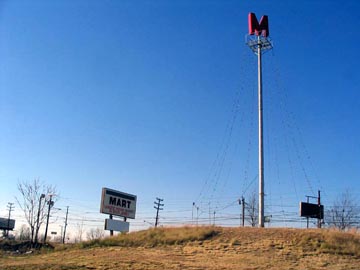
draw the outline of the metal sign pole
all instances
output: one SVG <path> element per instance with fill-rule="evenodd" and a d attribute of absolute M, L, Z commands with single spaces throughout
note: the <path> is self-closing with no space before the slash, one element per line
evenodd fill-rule
<path fill-rule="evenodd" d="M 110 230 L 110 236 L 113 236 L 113 230 Z M 112 220 L 113 219 L 113 215 L 110 215 L 109 218 L 110 219 Z"/>
<path fill-rule="evenodd" d="M 262 59 L 261 54 L 262 56 L 261 48 L 262 50 L 262 45 L 260 36 L 258 36 L 258 45 L 257 49 L 258 61 L 258 103 L 259 131 L 259 135 L 258 133 L 259 139 L 258 138 L 259 146 L 259 189 L 259 227 L 264 227 L 264 167 L 263 136 L 263 113 L 262 90 Z"/>
<path fill-rule="evenodd" d="M 320 194 L 320 190 L 318 190 L 318 199 L 319 213 L 318 224 L 318 228 L 321 228 L 321 207 Z"/>
<path fill-rule="evenodd" d="M 258 223 L 259 227 L 264 227 L 265 218 L 264 213 L 264 160 L 263 137 L 263 111 L 262 88 L 262 53 L 272 49 L 272 45 L 271 41 L 268 37 L 269 35 L 268 18 L 266 15 L 262 17 L 259 24 L 254 13 L 249 13 L 248 22 L 249 20 L 249 34 L 246 38 L 246 43 L 251 49 L 258 57 L 258 123 L 259 127 L 258 132 L 258 146 L 259 170 L 258 174 L 259 178 L 259 204 Z"/>
<path fill-rule="evenodd" d="M 307 230 L 309 227 L 309 217 L 306 217 L 307 221 Z M 309 203 L 309 196 L 305 196 L 307 197 L 307 203 Z"/>

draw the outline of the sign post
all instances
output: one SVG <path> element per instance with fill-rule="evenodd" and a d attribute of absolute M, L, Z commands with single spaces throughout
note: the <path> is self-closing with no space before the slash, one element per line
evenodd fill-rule
<path fill-rule="evenodd" d="M 249 13 L 248 18 L 248 28 L 249 30 L 246 41 L 247 44 L 250 48 L 258 57 L 258 117 L 259 125 L 258 132 L 259 142 L 258 140 L 259 148 L 259 191 L 259 227 L 264 227 L 265 218 L 264 215 L 264 162 L 263 139 L 263 112 L 262 89 L 262 54 L 268 50 L 272 49 L 272 44 L 269 38 L 269 33 L 268 16 L 264 15 L 261 18 L 259 23 L 254 13 Z"/>
<path fill-rule="evenodd" d="M 101 203 L 100 208 L 100 212 L 105 214 L 109 214 L 109 219 L 105 219 L 105 230 L 110 230 L 110 235 L 113 236 L 113 231 L 128 232 L 129 230 L 129 223 L 125 221 L 128 219 L 126 218 L 135 219 L 136 207 L 137 196 L 130 194 L 107 188 L 103 188 L 102 191 Z M 121 221 L 113 219 L 113 216 L 119 216 L 124 218 L 124 221 Z"/>
<path fill-rule="evenodd" d="M 307 228 L 309 228 L 309 218 L 314 218 L 318 219 L 318 223 L 316 227 L 321 228 L 321 220 L 324 219 L 324 207 L 321 203 L 320 198 L 320 189 L 318 192 L 318 197 L 312 196 L 306 196 L 307 198 L 307 202 L 300 202 L 300 216 L 302 217 L 306 217 L 307 221 Z M 317 199 L 317 204 L 311 203 L 309 203 L 309 198 Z"/>

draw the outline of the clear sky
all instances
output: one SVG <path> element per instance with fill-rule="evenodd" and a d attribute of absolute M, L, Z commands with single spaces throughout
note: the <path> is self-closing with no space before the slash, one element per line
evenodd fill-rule
<path fill-rule="evenodd" d="M 264 55 L 265 188 L 266 198 L 266 214 L 274 216 L 274 221 L 289 226 L 285 219 L 297 216 L 299 201 L 321 189 L 325 208 L 342 191 L 349 189 L 359 198 L 360 162 L 360 94 L 359 47 L 360 1 L 176 1 L 0 1 L 0 215 L 6 217 L 6 204 L 18 196 L 17 183 L 38 178 L 57 187 L 60 197 L 56 206 L 62 209 L 52 219 L 53 230 L 58 230 L 63 221 L 65 206 L 70 206 L 70 227 L 82 221 L 89 226 L 101 226 L 105 215 L 99 214 L 101 187 L 107 187 L 138 195 L 137 218 L 131 226 L 140 229 L 154 220 L 153 200 L 157 197 L 164 198 L 165 209 L 161 214 L 163 224 L 191 223 L 193 201 L 200 207 L 200 218 L 208 218 L 209 209 L 219 217 L 218 224 L 229 225 L 240 216 L 236 199 L 257 192 L 257 77 L 256 57 L 245 44 L 248 12 L 254 12 L 259 18 L 265 14 L 269 16 L 270 34 L 275 48 Z M 13 215 L 20 223 L 23 219 L 18 204 Z"/>

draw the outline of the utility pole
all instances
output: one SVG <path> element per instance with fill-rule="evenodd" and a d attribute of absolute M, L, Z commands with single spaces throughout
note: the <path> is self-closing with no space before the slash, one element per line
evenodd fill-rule
<path fill-rule="evenodd" d="M 193 202 L 192 207 L 192 216 L 191 223 L 193 226 L 194 212 L 195 202 Z"/>
<path fill-rule="evenodd" d="M 321 228 L 321 203 L 320 194 L 320 190 L 318 190 L 318 199 L 317 203 L 318 201 L 319 211 L 318 226 L 318 228 Z"/>
<path fill-rule="evenodd" d="M 199 212 L 199 206 L 196 206 L 197 213 L 197 217 L 196 226 L 198 226 Z"/>
<path fill-rule="evenodd" d="M 63 225 L 59 225 L 61 229 L 59 243 L 62 243 L 63 229 Z"/>
<path fill-rule="evenodd" d="M 209 201 L 209 225 L 211 225 L 211 204 Z"/>
<path fill-rule="evenodd" d="M 246 202 L 245 204 L 245 199 L 242 195 L 241 201 L 239 198 L 239 204 L 242 205 L 242 209 L 241 220 L 242 227 L 244 227 L 245 221 L 245 208 Z"/>
<path fill-rule="evenodd" d="M 194 201 L 193 203 L 192 216 L 192 220 L 193 222 L 194 210 L 194 206 L 196 209 L 196 226 L 198 226 L 198 221 L 199 215 L 198 211 L 199 213 L 199 206 L 196 205 Z M 210 209 L 209 210 L 210 212 Z"/>
<path fill-rule="evenodd" d="M 7 209 L 9 211 L 8 218 L 7 230 L 7 234 L 6 234 L 8 238 L 9 234 L 10 222 L 11 212 L 13 211 L 14 207 L 13 205 L 15 204 L 13 203 L 8 202 Z"/>
<path fill-rule="evenodd" d="M 64 230 L 63 234 L 62 243 L 65 244 L 66 230 L 68 223 L 67 225 L 68 215 L 69 206 L 67 206 L 66 215 L 65 219 Z"/>
<path fill-rule="evenodd" d="M 156 213 L 155 228 L 157 227 L 159 218 L 159 211 L 164 209 L 159 207 L 163 206 L 165 205 L 160 203 L 164 200 L 163 199 L 157 198 L 156 197 L 157 202 L 154 202 L 155 206 L 154 207 L 157 211 Z"/>
<path fill-rule="evenodd" d="M 40 198 L 39 199 L 39 203 L 38 212 L 36 225 L 35 232 L 35 243 L 38 243 L 38 233 L 40 226 L 40 219 L 41 205 L 41 201 L 44 197 L 45 199 L 45 194 L 41 194 Z"/>
<path fill-rule="evenodd" d="M 249 34 L 247 37 L 247 44 L 251 49 L 258 57 L 258 122 L 259 126 L 258 131 L 258 141 L 259 147 L 258 151 L 259 167 L 259 227 L 264 227 L 264 167 L 263 134 L 263 111 L 262 88 L 262 54 L 266 51 L 272 49 L 272 45 L 270 40 L 268 38 L 269 33 L 268 20 L 268 16 L 262 16 L 259 24 L 256 17 L 254 13 L 249 13 L 248 19 L 249 27 Z M 251 37 L 255 34 L 255 38 Z"/>
<path fill-rule="evenodd" d="M 49 220 L 51 207 L 55 204 L 54 203 L 52 200 L 52 196 L 54 195 L 50 194 L 49 196 L 50 198 L 48 202 L 47 201 L 48 205 L 48 209 L 47 220 L 45 232 L 44 239 L 44 245 L 46 242 L 47 235 Z"/>
<path fill-rule="evenodd" d="M 214 211 L 213 214 L 213 224 L 215 227 L 215 219 L 216 211 Z"/>

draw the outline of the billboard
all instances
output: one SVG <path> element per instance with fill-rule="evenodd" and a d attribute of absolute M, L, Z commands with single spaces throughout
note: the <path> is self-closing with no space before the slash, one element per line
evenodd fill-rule
<path fill-rule="evenodd" d="M 319 219 L 323 219 L 324 217 L 324 209 L 323 205 L 313 204 L 304 202 L 300 202 L 300 216 L 305 217 L 315 218 Z"/>
<path fill-rule="evenodd" d="M 135 219 L 136 207 L 136 203 L 137 197 L 134 195 L 106 188 L 102 188 L 102 193 L 100 211 L 101 213 Z"/>
<path fill-rule="evenodd" d="M 15 220 L 11 219 L 4 218 L 0 218 L 0 230 L 13 230 L 15 226 Z"/>
<path fill-rule="evenodd" d="M 109 230 L 123 232 L 129 232 L 129 223 L 127 222 L 111 219 L 105 219 L 105 230 Z"/>

